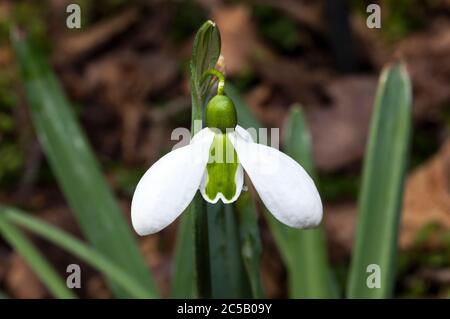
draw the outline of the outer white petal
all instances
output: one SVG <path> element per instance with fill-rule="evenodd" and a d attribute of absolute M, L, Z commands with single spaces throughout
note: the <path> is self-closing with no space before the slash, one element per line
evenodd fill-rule
<path fill-rule="evenodd" d="M 255 142 L 255 140 L 252 136 L 247 130 L 240 126 L 238 124 L 235 128 L 235 130 L 245 141 L 250 142 Z"/>
<path fill-rule="evenodd" d="M 244 138 L 237 129 L 236 132 L 229 133 L 229 138 L 236 150 L 240 162 L 249 176 L 259 195 L 268 210 L 281 222 L 289 226 L 297 228 L 307 228 L 314 227 L 320 224 L 322 217 L 322 203 L 316 187 L 313 181 L 303 168 L 294 160 L 285 154 L 273 148 L 264 145 L 258 144 L 248 140 L 248 136 Z"/>
<path fill-rule="evenodd" d="M 205 169 L 203 177 L 200 186 L 200 191 L 202 195 L 203 198 L 208 202 L 214 204 L 218 202 L 220 198 L 221 199 L 223 203 L 227 204 L 232 203 L 237 200 L 240 195 L 242 191 L 244 180 L 244 175 L 242 165 L 239 164 L 237 168 L 235 177 L 236 191 L 234 196 L 229 200 L 227 200 L 223 194 L 219 192 L 213 200 L 210 200 L 206 194 L 205 191 L 208 179 L 208 171 Z"/>
<path fill-rule="evenodd" d="M 210 130 L 206 128 L 196 134 L 189 145 L 177 149 L 165 155 L 149 168 L 139 182 L 134 193 L 131 206 L 131 216 L 133 227 L 139 235 L 153 234 L 163 229 L 175 220 L 187 207 L 192 200 L 200 184 L 209 156 L 209 150 L 215 134 Z"/>

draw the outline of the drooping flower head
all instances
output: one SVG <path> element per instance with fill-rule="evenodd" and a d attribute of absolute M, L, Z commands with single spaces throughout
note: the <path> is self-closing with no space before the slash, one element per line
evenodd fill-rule
<path fill-rule="evenodd" d="M 210 100 L 206 108 L 206 127 L 194 136 L 189 145 L 174 150 L 164 156 L 151 166 L 138 183 L 132 200 L 131 213 L 133 227 L 139 235 L 154 234 L 170 224 L 187 208 L 198 190 L 207 202 L 216 203 L 220 200 L 227 204 L 237 200 L 243 188 L 245 170 L 265 206 L 280 222 L 295 228 L 310 228 L 318 225 L 322 218 L 322 205 L 319 193 L 313 181 L 303 168 L 293 159 L 276 149 L 268 146 L 256 143 L 248 132 L 237 124 L 237 116 L 235 106 L 231 99 L 221 93 Z M 218 92 L 223 92 L 223 86 Z"/>

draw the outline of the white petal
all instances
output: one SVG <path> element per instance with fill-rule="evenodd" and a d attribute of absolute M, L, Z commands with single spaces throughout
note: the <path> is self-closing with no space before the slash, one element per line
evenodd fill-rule
<path fill-rule="evenodd" d="M 139 182 L 134 193 L 131 206 L 131 215 L 133 227 L 139 235 L 153 234 L 163 229 L 175 220 L 187 207 L 192 200 L 200 184 L 209 156 L 209 150 L 215 134 L 210 130 L 206 128 L 196 134 L 189 145 L 177 149 L 165 155 L 149 168 Z"/>
<path fill-rule="evenodd" d="M 235 128 L 235 130 L 245 141 L 250 142 L 255 142 L 255 140 L 252 136 L 247 130 L 240 126 L 238 124 Z"/>
<path fill-rule="evenodd" d="M 281 222 L 289 226 L 297 228 L 307 228 L 314 227 L 320 224 L 322 217 L 322 203 L 316 187 L 313 181 L 303 168 L 294 160 L 285 154 L 273 148 L 252 142 L 240 135 L 236 129 L 236 132 L 229 133 L 229 137 L 236 150 L 240 162 L 249 176 L 259 195 L 268 210 Z"/>
<path fill-rule="evenodd" d="M 205 189 L 207 184 L 208 178 L 208 171 L 206 170 L 205 169 L 204 173 L 200 186 L 200 191 L 202 195 L 203 198 L 208 202 L 214 204 L 218 202 L 220 198 L 221 199 L 223 203 L 227 204 L 232 203 L 237 200 L 237 199 L 241 193 L 243 186 L 244 179 L 244 175 L 242 165 L 239 164 L 236 171 L 235 178 L 236 190 L 235 194 L 230 200 L 226 199 L 224 195 L 220 192 L 218 192 L 216 196 L 212 201 L 206 194 Z"/>

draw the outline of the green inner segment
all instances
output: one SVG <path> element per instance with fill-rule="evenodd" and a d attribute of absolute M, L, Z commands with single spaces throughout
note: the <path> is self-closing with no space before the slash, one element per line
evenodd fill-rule
<path fill-rule="evenodd" d="M 237 155 L 235 150 L 228 138 L 226 134 L 216 134 L 210 149 L 210 162 L 207 164 L 208 180 L 205 188 L 205 192 L 208 198 L 212 200 L 216 197 L 218 193 L 222 193 L 227 200 L 231 200 L 236 192 L 236 188 L 235 177 L 237 172 L 238 164 Z"/>

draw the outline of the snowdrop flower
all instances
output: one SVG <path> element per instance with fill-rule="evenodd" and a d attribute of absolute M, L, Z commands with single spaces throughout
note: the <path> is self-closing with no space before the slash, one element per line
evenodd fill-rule
<path fill-rule="evenodd" d="M 237 200 L 243 188 L 245 170 L 267 209 L 282 223 L 295 228 L 308 228 L 317 226 L 322 220 L 322 205 L 319 193 L 312 179 L 296 161 L 274 148 L 255 143 L 249 133 L 237 124 L 237 116 L 233 101 L 224 95 L 218 94 L 208 103 L 206 110 L 206 127 L 195 135 L 190 144 L 172 151 L 164 156 L 148 169 L 137 185 L 132 201 L 131 210 L 132 224 L 138 234 L 143 235 L 156 233 L 170 224 L 187 208 L 198 190 L 207 202 L 216 203 L 220 200 L 227 205 Z"/>

